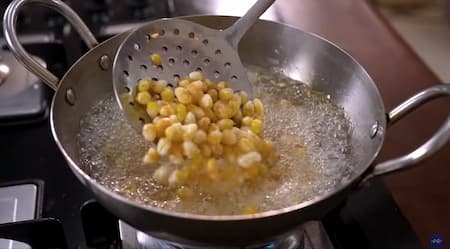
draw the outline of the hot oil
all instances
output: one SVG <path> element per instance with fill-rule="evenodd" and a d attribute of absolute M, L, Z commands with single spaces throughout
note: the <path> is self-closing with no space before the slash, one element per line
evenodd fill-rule
<path fill-rule="evenodd" d="M 330 192 L 340 185 L 342 179 L 351 174 L 352 165 L 350 159 L 351 148 L 349 142 L 351 134 L 351 126 L 343 110 L 333 100 L 331 96 L 313 90 L 308 86 L 278 75 L 253 71 L 249 75 L 254 84 L 254 94 L 261 99 L 265 107 L 264 136 L 273 141 L 280 156 L 279 163 L 271 168 L 271 177 L 263 179 L 260 183 L 233 189 L 224 194 L 214 195 L 203 193 L 193 200 L 181 200 L 175 196 L 175 190 L 157 184 L 152 180 L 152 175 L 157 166 L 143 165 L 142 158 L 150 145 L 128 123 L 119 109 L 113 96 L 106 98 L 93 107 L 81 122 L 81 130 L 78 138 L 82 165 L 87 172 L 101 184 L 124 196 L 141 203 L 174 211 L 202 214 L 217 215 L 241 214 L 246 207 L 258 207 L 260 211 L 279 209 L 300 203 Z"/>

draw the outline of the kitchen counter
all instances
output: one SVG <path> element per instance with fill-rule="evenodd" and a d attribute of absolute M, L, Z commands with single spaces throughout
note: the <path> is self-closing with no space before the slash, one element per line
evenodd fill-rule
<path fill-rule="evenodd" d="M 291 24 L 307 31 L 316 33 L 333 42 L 348 52 L 363 65 L 375 82 L 385 103 L 386 109 L 390 110 L 406 99 L 422 89 L 440 82 L 437 78 L 411 49 L 367 1 L 353 0 L 301 0 L 298 5 L 292 5 L 290 1 L 279 0 L 276 5 L 277 10 L 283 18 L 283 22 Z M 412 225 L 424 247 L 429 247 L 429 239 L 432 234 L 441 234 L 446 239 L 450 238 L 450 180 L 450 144 L 447 144 L 443 149 L 424 162 L 420 163 L 414 168 L 382 177 L 406 217 Z M 418 109 L 388 129 L 384 147 L 378 159 L 380 161 L 402 155 L 414 149 L 432 135 L 450 112 L 450 98 L 435 100 Z M 385 225 L 390 225 L 387 219 Z"/>

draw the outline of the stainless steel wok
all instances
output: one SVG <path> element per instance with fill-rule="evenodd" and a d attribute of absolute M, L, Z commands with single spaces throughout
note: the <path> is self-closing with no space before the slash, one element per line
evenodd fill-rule
<path fill-rule="evenodd" d="M 357 167 L 354 176 L 348 183 L 331 193 L 297 205 L 254 215 L 212 216 L 177 213 L 141 205 L 125 198 L 100 185 L 80 168 L 76 138 L 80 128 L 79 119 L 99 100 L 111 95 L 113 90 L 111 74 L 111 63 L 120 44 L 127 37 L 127 33 L 116 36 L 99 45 L 88 29 L 71 9 L 58 0 L 14 0 L 8 8 L 4 17 L 4 32 L 10 48 L 22 63 L 56 91 L 51 110 L 51 128 L 55 140 L 73 172 L 85 186 L 93 192 L 97 200 L 116 216 L 138 229 L 152 236 L 178 243 L 194 245 L 238 245 L 252 241 L 270 239 L 289 231 L 306 221 L 319 218 L 342 201 L 352 189 L 371 177 L 407 168 L 428 157 L 441 148 L 450 139 L 450 115 L 446 120 L 443 126 L 425 143 L 410 154 L 375 165 L 373 163 L 382 147 L 387 128 L 416 107 L 436 97 L 450 95 L 450 85 L 436 85 L 424 90 L 401 104 L 390 112 L 386 112 L 375 84 L 363 68 L 348 54 L 329 42 L 315 35 L 282 24 L 266 21 L 258 21 L 242 40 L 239 50 L 244 63 L 269 68 L 276 66 L 281 67 L 286 74 L 332 96 L 345 110 L 354 128 L 351 138 L 352 151 Z M 15 29 L 15 25 L 19 10 L 24 5 L 33 2 L 41 3 L 60 12 L 73 24 L 91 50 L 76 62 L 61 80 L 56 77 L 31 58 L 19 43 Z M 213 28 L 225 28 L 235 21 L 235 17 L 211 16 L 185 17 Z"/>

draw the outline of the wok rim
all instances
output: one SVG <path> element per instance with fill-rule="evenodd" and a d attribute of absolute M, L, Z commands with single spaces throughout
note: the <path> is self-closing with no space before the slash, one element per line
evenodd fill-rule
<path fill-rule="evenodd" d="M 325 201 L 338 194 L 344 191 L 351 186 L 360 182 L 363 177 L 369 170 L 375 160 L 378 156 L 383 146 L 386 133 L 381 134 L 377 149 L 365 166 L 360 168 L 359 172 L 355 172 L 353 177 L 348 182 L 329 192 L 306 201 L 280 209 L 266 211 L 255 214 L 221 215 L 207 215 L 177 212 L 178 211 L 169 211 L 162 208 L 141 204 L 117 193 L 99 183 L 78 166 L 69 154 L 68 154 L 60 140 L 55 127 L 54 112 L 55 103 L 57 98 L 60 94 L 64 94 L 61 89 L 64 85 L 67 77 L 75 67 L 95 50 L 107 43 L 111 40 L 123 35 L 127 37 L 126 33 L 130 33 L 134 28 L 123 33 L 114 36 L 104 41 L 92 49 L 81 56 L 67 71 L 61 79 L 58 87 L 56 90 L 52 100 L 50 114 L 50 121 L 51 131 L 53 138 L 68 164 L 77 177 L 82 178 L 81 182 L 85 185 L 89 185 L 93 186 L 110 197 L 127 205 L 149 212 L 171 217 L 198 221 L 215 222 L 227 222 L 263 219 L 294 212 L 299 212 L 302 210 Z M 311 36 L 324 42 L 331 46 L 358 66 L 362 74 L 366 76 L 375 91 L 378 99 L 381 104 L 382 112 L 386 114 L 384 103 L 377 87 L 375 83 L 366 70 L 357 60 L 346 51 L 332 42 L 312 32 L 306 31 L 292 25 L 270 20 L 260 19 L 257 23 L 266 23 L 270 25 L 281 25 L 293 29 L 297 32 L 301 32 L 308 36 Z M 217 15 L 191 15 L 175 17 L 178 18 L 192 20 L 192 18 L 216 18 L 237 19 L 237 16 Z M 380 124 L 385 130 L 387 121 L 385 115 L 382 115 L 382 119 Z M 95 192 L 93 197 L 98 201 Z"/>

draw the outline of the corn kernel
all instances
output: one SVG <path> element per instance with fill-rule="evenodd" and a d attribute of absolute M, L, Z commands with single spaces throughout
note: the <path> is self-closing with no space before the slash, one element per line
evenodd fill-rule
<path fill-rule="evenodd" d="M 159 112 L 161 116 L 165 117 L 169 117 L 171 115 L 175 114 L 175 112 L 174 108 L 170 105 L 165 105 L 161 107 L 160 112 Z"/>
<path fill-rule="evenodd" d="M 173 164 L 179 165 L 183 163 L 184 159 L 183 156 L 178 155 L 174 154 L 170 154 L 169 157 L 169 161 Z"/>
<path fill-rule="evenodd" d="M 185 125 L 186 124 L 196 123 L 196 119 L 194 114 L 192 112 L 188 112 L 186 115 L 186 117 L 184 121 Z"/>
<path fill-rule="evenodd" d="M 253 132 L 257 135 L 260 135 L 261 134 L 263 130 L 262 121 L 258 119 L 255 119 L 251 121 L 250 127 Z"/>
<path fill-rule="evenodd" d="M 176 104 L 176 115 L 178 119 L 178 120 L 183 121 L 184 121 L 185 118 L 187 113 L 187 109 L 185 105 L 183 104 Z"/>
<path fill-rule="evenodd" d="M 181 87 L 177 87 L 176 89 L 175 87 L 175 95 L 180 103 L 185 104 L 191 104 L 192 102 L 192 96 L 185 88 Z"/>
<path fill-rule="evenodd" d="M 211 89 L 215 89 L 216 87 L 215 83 L 212 81 L 208 79 L 205 79 L 204 82 L 203 91 L 206 92 Z"/>
<path fill-rule="evenodd" d="M 159 80 L 155 82 L 153 82 L 152 86 L 152 90 L 155 94 L 156 93 L 160 94 L 166 87 L 168 83 L 166 82 L 168 81 L 163 80 Z"/>
<path fill-rule="evenodd" d="M 234 94 L 232 89 L 230 88 L 224 88 L 219 91 L 219 98 L 224 101 L 230 100 L 233 96 Z"/>
<path fill-rule="evenodd" d="M 248 138 L 244 137 L 239 140 L 238 145 L 239 150 L 240 150 L 245 153 L 247 152 L 251 152 L 251 151 L 255 150 L 255 146 L 254 145 Z"/>
<path fill-rule="evenodd" d="M 151 80 L 146 79 L 142 79 L 138 81 L 138 90 L 139 92 L 148 91 L 151 89 L 151 82 L 152 84 Z"/>
<path fill-rule="evenodd" d="M 161 56 L 159 54 L 155 53 L 153 53 L 152 55 L 151 53 L 150 59 L 153 65 L 161 65 Z"/>
<path fill-rule="evenodd" d="M 209 132 L 207 140 L 209 141 L 207 142 L 213 145 L 216 144 L 220 144 L 222 137 L 222 133 L 220 131 L 217 130 Z"/>
<path fill-rule="evenodd" d="M 183 144 L 183 151 L 185 156 L 190 159 L 194 157 L 195 155 L 200 153 L 200 149 L 198 147 L 194 142 L 190 141 L 184 141 Z"/>
<path fill-rule="evenodd" d="M 161 138 L 158 142 L 157 145 L 157 152 L 162 156 L 166 156 L 168 153 L 171 146 L 171 141 L 169 139 L 165 138 Z"/>
<path fill-rule="evenodd" d="M 218 121 L 217 124 L 220 130 L 230 129 L 232 128 L 234 124 L 233 120 L 229 119 L 222 119 Z"/>
<path fill-rule="evenodd" d="M 188 92 L 189 93 L 191 94 L 193 98 L 193 102 L 199 102 L 202 97 L 204 93 L 203 92 L 202 87 L 203 83 L 200 81 L 195 81 L 191 83 L 190 83 L 186 88 Z"/>
<path fill-rule="evenodd" d="M 218 172 L 218 167 L 216 159 L 212 158 L 210 159 L 209 159 L 206 166 L 206 170 L 208 174 L 213 174 Z"/>
<path fill-rule="evenodd" d="M 182 126 L 183 133 L 182 136 L 183 140 L 188 141 L 190 141 L 194 139 L 197 133 L 198 128 L 197 124 L 193 123 L 194 124 L 187 124 Z"/>
<path fill-rule="evenodd" d="M 259 99 L 255 98 L 253 101 L 255 114 L 259 116 L 262 116 L 264 113 L 264 109 L 263 104 Z"/>
<path fill-rule="evenodd" d="M 255 109 L 254 105 L 252 101 L 249 101 L 245 103 L 243 107 L 243 114 L 246 116 L 252 116 L 254 114 L 255 110 Z"/>
<path fill-rule="evenodd" d="M 183 132 L 183 127 L 180 123 L 176 123 L 171 125 L 165 129 L 165 136 L 168 140 L 173 141 L 180 141 L 182 140 Z"/>
<path fill-rule="evenodd" d="M 194 105 L 188 105 L 187 107 L 188 111 L 192 112 L 196 118 L 196 120 L 198 120 L 205 116 L 206 115 L 204 111 L 201 107 Z"/>
<path fill-rule="evenodd" d="M 260 153 L 254 151 L 245 154 L 238 157 L 237 161 L 239 166 L 246 168 L 255 163 L 261 162 L 262 158 L 260 154 Z"/>
<path fill-rule="evenodd" d="M 211 156 L 212 154 L 212 150 L 210 146 L 208 145 L 210 144 L 203 143 L 205 144 L 201 144 L 200 149 L 201 147 L 201 154 L 205 157 L 207 158 Z"/>
<path fill-rule="evenodd" d="M 181 199 L 185 200 L 190 199 L 194 196 L 194 193 L 192 189 L 188 187 L 184 186 L 182 186 L 176 190 L 176 196 Z"/>
<path fill-rule="evenodd" d="M 246 126 L 250 126 L 252 121 L 254 120 L 250 117 L 246 116 L 242 119 L 242 125 Z"/>
<path fill-rule="evenodd" d="M 261 151 L 260 151 L 264 157 L 266 157 L 271 154 L 274 150 L 273 147 L 273 143 L 269 140 L 264 140 L 261 147 Z"/>
<path fill-rule="evenodd" d="M 144 157 L 143 160 L 144 163 L 149 164 L 154 163 L 160 160 L 160 156 L 156 150 L 155 148 L 150 148 L 149 150 Z"/>
<path fill-rule="evenodd" d="M 177 84 L 182 87 L 187 87 L 190 83 L 191 82 L 187 79 L 184 79 L 182 80 Z"/>
<path fill-rule="evenodd" d="M 207 139 L 207 133 L 203 130 L 197 130 L 193 139 L 194 143 L 199 144 L 200 144 L 206 141 Z"/>
<path fill-rule="evenodd" d="M 221 89 L 227 88 L 228 86 L 228 84 L 226 82 L 222 81 L 217 84 L 217 88 L 220 90 Z"/>
<path fill-rule="evenodd" d="M 183 168 L 183 169 L 177 171 L 176 176 L 178 182 L 180 183 L 184 183 L 188 180 L 190 175 L 188 170 L 187 170 Z"/>
<path fill-rule="evenodd" d="M 233 145 L 237 143 L 237 137 L 234 132 L 230 129 L 225 129 L 222 134 L 222 143 L 225 145 Z"/>
<path fill-rule="evenodd" d="M 247 103 L 248 101 L 248 95 L 245 91 L 241 91 L 240 90 L 239 95 L 241 99 L 241 103 Z"/>
<path fill-rule="evenodd" d="M 200 100 L 199 103 L 201 107 L 206 109 L 207 108 L 212 108 L 213 104 L 213 101 L 210 95 L 208 94 L 204 94 Z"/>
<path fill-rule="evenodd" d="M 211 146 L 211 150 L 214 155 L 217 156 L 221 156 L 223 153 L 223 145 L 221 144 L 212 144 Z"/>
<path fill-rule="evenodd" d="M 147 141 L 153 142 L 156 138 L 157 136 L 157 130 L 154 124 L 145 124 L 142 129 L 142 133 L 144 137 Z"/>
<path fill-rule="evenodd" d="M 241 125 L 242 123 L 243 118 L 241 110 L 238 110 L 232 118 L 233 120 L 236 124 Z"/>
<path fill-rule="evenodd" d="M 198 71 L 194 71 L 194 72 L 189 73 L 189 78 L 194 81 L 195 80 L 201 80 L 203 79 L 203 75 L 202 73 Z"/>
<path fill-rule="evenodd" d="M 180 122 L 180 121 L 176 115 L 174 114 L 173 114 L 168 117 L 171 123 L 172 124 Z"/>
<path fill-rule="evenodd" d="M 260 210 L 258 206 L 249 204 L 250 205 L 245 206 L 244 209 L 243 213 L 248 215 L 255 214 L 259 212 L 260 212 Z"/>
<path fill-rule="evenodd" d="M 213 131 L 220 131 L 220 130 L 217 124 L 215 123 L 211 123 L 208 129 L 208 133 L 209 133 Z"/>
<path fill-rule="evenodd" d="M 158 168 L 158 170 L 157 168 L 153 174 L 153 178 L 160 184 L 167 185 L 168 183 L 168 179 L 170 174 L 172 173 L 170 168 L 166 165 L 163 165 Z"/>
<path fill-rule="evenodd" d="M 225 102 L 218 100 L 220 101 L 215 102 L 213 106 L 213 109 L 216 116 L 222 119 L 229 118 L 230 118 L 235 114 L 231 108 L 225 104 Z"/>
<path fill-rule="evenodd" d="M 251 179 L 253 179 L 257 177 L 259 175 L 260 171 L 259 166 L 255 164 L 250 165 L 249 167 L 245 168 L 245 172 L 247 176 Z"/>
<path fill-rule="evenodd" d="M 211 99 L 212 97 L 213 102 L 216 102 L 218 99 L 218 93 L 216 89 L 211 89 L 207 91 L 207 94 L 210 95 Z"/>
<path fill-rule="evenodd" d="M 151 102 L 147 102 L 146 109 L 147 114 L 152 118 L 155 118 L 158 114 L 160 110 L 160 106 L 154 101 L 149 101 Z"/>
<path fill-rule="evenodd" d="M 174 94 L 171 88 L 166 87 L 161 93 L 161 99 L 168 102 L 173 102 L 174 98 Z"/>
<path fill-rule="evenodd" d="M 159 137 L 162 137 L 164 135 L 165 131 L 165 129 L 171 125 L 172 123 L 169 118 L 160 118 L 155 124 L 156 129 L 158 138 Z"/>
<path fill-rule="evenodd" d="M 172 187 L 180 185 L 181 183 L 178 181 L 177 174 L 179 171 L 180 170 L 175 170 L 169 175 L 168 180 L 168 185 Z"/>
<path fill-rule="evenodd" d="M 198 124 L 199 128 L 205 131 L 209 131 L 208 130 L 210 123 L 211 123 L 210 118 L 206 117 L 202 117 L 198 122 Z"/>

